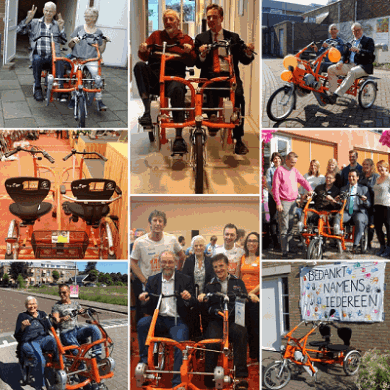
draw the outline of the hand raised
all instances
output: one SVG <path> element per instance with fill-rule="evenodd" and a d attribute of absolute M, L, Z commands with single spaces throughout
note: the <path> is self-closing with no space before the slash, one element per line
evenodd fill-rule
<path fill-rule="evenodd" d="M 33 5 L 31 10 L 29 10 L 27 14 L 27 18 L 28 20 L 32 20 L 34 17 L 37 10 L 37 7 Z"/>
<path fill-rule="evenodd" d="M 64 25 L 65 22 L 64 21 L 62 18 L 61 13 L 58 13 L 57 23 L 58 23 L 60 29 L 62 29 Z"/>

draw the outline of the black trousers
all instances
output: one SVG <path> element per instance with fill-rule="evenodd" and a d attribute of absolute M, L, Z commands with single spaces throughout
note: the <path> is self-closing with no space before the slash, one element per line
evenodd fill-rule
<path fill-rule="evenodd" d="M 234 364 L 236 367 L 236 377 L 248 377 L 248 371 L 246 355 L 247 347 L 247 329 L 233 322 L 229 322 L 229 339 L 233 346 Z M 223 338 L 223 321 L 218 319 L 209 321 L 205 334 L 205 339 Z M 219 353 L 211 352 L 206 352 L 205 357 L 205 372 L 213 372 L 217 364 Z M 205 383 L 208 387 L 213 384 L 211 376 L 207 375 L 205 378 Z M 216 344 L 208 344 L 207 348 L 216 350 L 220 349 L 220 345 Z"/>
<path fill-rule="evenodd" d="M 149 65 L 146 62 L 138 61 L 134 67 L 134 74 L 140 96 L 147 95 L 148 97 L 152 94 L 160 95 L 159 82 L 159 75 L 153 72 Z M 185 105 L 185 85 L 177 81 L 170 81 L 165 83 L 165 96 L 171 98 L 171 108 L 183 108 Z M 172 111 L 173 119 L 175 123 L 183 123 L 185 118 L 184 111 Z"/>
<path fill-rule="evenodd" d="M 220 97 L 226 97 L 230 96 L 230 92 L 228 91 L 205 90 L 205 94 L 207 97 L 207 101 L 205 107 L 211 108 L 218 107 Z M 240 108 L 241 115 L 245 117 L 245 103 L 243 87 L 242 82 L 238 81 L 237 86 L 235 93 L 235 107 Z M 244 134 L 244 119 L 242 118 L 240 125 L 236 126 L 233 130 L 233 138 L 240 139 Z M 221 82 L 219 83 L 214 83 L 209 86 L 211 88 L 229 88 L 229 82 Z M 213 77 L 222 76 L 226 76 L 223 74 L 218 75 L 214 75 Z M 210 114 L 216 113 L 217 112 L 210 111 Z M 229 120 L 229 118 L 226 119 Z"/>
<path fill-rule="evenodd" d="M 275 200 L 271 194 L 269 194 L 268 197 L 268 205 L 270 216 L 270 230 L 272 238 L 274 242 L 274 244 L 278 244 L 278 237 L 277 237 L 279 233 L 278 230 L 277 213 Z"/>
<path fill-rule="evenodd" d="M 385 237 L 382 228 L 384 224 L 385 226 L 387 238 L 387 246 L 390 246 L 390 208 L 386 206 L 380 205 L 375 205 L 374 208 L 375 209 L 374 216 L 374 220 L 375 228 L 378 240 L 381 246 L 385 246 Z"/>
<path fill-rule="evenodd" d="M 251 359 L 260 359 L 259 328 L 259 312 L 260 302 L 247 302 L 245 310 L 245 320 L 247 331 L 248 336 L 249 352 Z"/>
<path fill-rule="evenodd" d="M 142 305 L 142 303 L 138 298 L 139 295 L 143 292 L 142 283 L 136 276 L 135 278 L 131 283 L 131 287 L 133 288 L 133 292 L 135 296 L 136 304 L 136 323 L 138 323 L 140 319 L 144 316 L 145 309 Z"/>

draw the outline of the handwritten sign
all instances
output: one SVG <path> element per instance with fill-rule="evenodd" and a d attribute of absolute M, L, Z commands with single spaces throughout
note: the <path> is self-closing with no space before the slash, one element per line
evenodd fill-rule
<path fill-rule="evenodd" d="M 382 322 L 384 318 L 384 288 L 385 262 L 347 262 L 336 264 L 302 268 L 300 274 L 300 305 L 303 319 L 308 321 L 328 319 L 330 310 L 337 310 L 332 318 L 340 321 L 351 322 Z"/>

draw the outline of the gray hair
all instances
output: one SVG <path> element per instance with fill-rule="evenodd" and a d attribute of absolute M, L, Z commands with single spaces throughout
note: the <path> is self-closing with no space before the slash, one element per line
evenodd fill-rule
<path fill-rule="evenodd" d="M 25 300 L 25 306 L 27 307 L 28 302 L 32 300 L 35 300 L 37 305 L 38 305 L 38 302 L 36 298 L 32 296 L 27 296 Z"/>
<path fill-rule="evenodd" d="M 356 22 L 352 24 L 351 29 L 352 31 L 354 27 L 359 27 L 363 29 L 362 25 L 360 23 Z"/>
<path fill-rule="evenodd" d="M 179 14 L 176 10 L 172 9 L 166 9 L 163 14 L 163 20 L 164 18 L 167 13 L 171 13 L 175 15 L 175 17 L 179 22 L 180 20 Z"/>
<path fill-rule="evenodd" d="M 193 248 L 196 241 L 201 241 L 203 246 L 207 245 L 206 244 L 206 241 L 203 236 L 199 235 L 197 235 L 193 237 L 191 241 L 191 247 Z"/>
<path fill-rule="evenodd" d="M 163 250 L 165 251 L 161 252 L 158 258 L 158 259 L 161 264 L 161 259 L 163 254 L 171 254 L 173 257 L 174 261 L 176 261 L 176 255 L 173 251 L 167 250 Z"/>
<path fill-rule="evenodd" d="M 338 30 L 337 25 L 334 23 L 330 25 L 329 28 L 329 33 L 330 31 L 332 28 L 332 27 L 336 27 L 337 31 Z"/>
<path fill-rule="evenodd" d="M 57 7 L 55 3 L 50 1 L 48 3 L 47 1 L 44 5 L 44 9 L 47 8 L 51 7 L 52 9 L 54 6 L 55 12 L 57 9 Z"/>
<path fill-rule="evenodd" d="M 87 13 L 89 13 L 93 14 L 96 18 L 96 20 L 97 20 L 99 16 L 99 12 L 98 9 L 97 9 L 93 7 L 90 7 L 85 10 L 84 15 Z"/>

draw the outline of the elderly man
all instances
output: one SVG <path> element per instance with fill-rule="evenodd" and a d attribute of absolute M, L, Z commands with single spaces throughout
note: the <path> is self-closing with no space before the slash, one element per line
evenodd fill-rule
<path fill-rule="evenodd" d="M 351 219 L 355 226 L 355 233 L 352 251 L 352 254 L 356 254 L 358 246 L 362 237 L 364 230 L 368 223 L 368 211 L 371 206 L 371 200 L 369 191 L 367 187 L 358 184 L 359 174 L 356 169 L 352 169 L 349 171 L 348 178 L 349 184 L 341 188 L 340 193 L 348 192 L 351 195 L 348 200 L 343 215 L 343 224 L 348 223 Z M 334 230 L 335 234 L 339 234 L 340 228 L 340 223 L 341 215 L 337 214 L 334 224 Z"/>
<path fill-rule="evenodd" d="M 188 340 L 189 334 L 189 329 L 188 325 L 191 320 L 190 312 L 190 308 L 194 306 L 196 302 L 194 295 L 194 288 L 191 277 L 175 270 L 176 264 L 175 254 L 170 251 L 165 251 L 160 254 L 159 259 L 162 272 L 148 278 L 145 292 L 139 295 L 139 300 L 143 302 L 148 302 L 149 313 L 152 314 L 156 307 L 158 300 L 154 297 L 149 297 L 149 293 L 169 295 L 179 294 L 177 296 L 167 298 L 162 300 L 155 328 L 156 333 L 163 332 L 168 332 L 170 338 L 178 342 Z M 137 325 L 137 329 L 140 354 L 140 363 L 147 363 L 148 348 L 145 344 L 152 318 L 152 316 L 148 316 L 142 318 Z M 173 371 L 179 371 L 182 363 L 182 354 L 180 350 L 175 347 Z M 173 388 L 181 383 L 181 378 L 180 374 L 173 374 L 172 387 Z"/>
<path fill-rule="evenodd" d="M 337 45 L 336 47 L 340 52 L 342 56 L 344 52 L 344 45 L 343 40 L 339 37 L 337 36 L 339 32 L 337 28 L 336 24 L 331 24 L 329 27 L 329 32 L 331 36 L 331 38 L 326 39 L 323 43 L 320 49 L 315 45 L 313 45 L 313 48 L 316 53 L 318 57 L 324 53 L 328 48 L 330 44 L 335 42 L 333 41 L 337 41 Z M 318 65 L 321 66 L 319 73 L 324 72 L 326 72 L 331 65 L 334 63 L 330 61 L 327 55 L 326 56 L 322 62 L 322 63 Z"/>
<path fill-rule="evenodd" d="M 333 94 L 328 97 L 332 104 L 336 103 L 338 97 L 342 96 L 351 86 L 356 79 L 373 73 L 373 63 L 375 59 L 374 51 L 375 47 L 373 39 L 363 35 L 363 31 L 362 26 L 358 23 L 354 23 L 351 28 L 355 39 L 353 41 L 351 48 L 345 52 L 341 60 L 337 64 L 330 66 L 328 70 L 329 90 Z M 338 75 L 347 75 L 347 76 L 338 88 L 337 80 Z"/>
<path fill-rule="evenodd" d="M 168 51 L 181 55 L 166 62 L 165 71 L 165 76 L 177 76 L 185 79 L 185 74 L 186 66 L 193 66 L 195 61 L 195 52 L 192 38 L 179 29 L 180 22 L 178 13 L 171 9 L 167 9 L 163 14 L 164 30 L 154 32 L 149 36 L 145 42 L 140 44 L 138 55 L 142 61 L 148 61 L 148 65 L 144 62 L 137 62 L 134 68 L 134 73 L 139 93 L 142 99 L 145 110 L 143 116 L 139 118 L 139 122 L 142 126 L 149 127 L 152 125 L 152 119 L 150 115 L 150 94 L 160 94 L 159 86 L 159 82 L 161 59 L 151 55 L 151 51 L 148 45 L 162 45 L 164 41 L 169 45 L 178 43 L 181 47 L 173 47 Z M 170 81 L 165 83 L 165 96 L 170 97 L 172 108 L 183 108 L 185 100 L 185 85 L 176 81 Z M 185 142 L 182 137 L 182 128 L 176 128 L 176 137 L 173 144 L 173 152 L 181 153 L 187 151 L 187 147 Z M 175 123 L 183 123 L 185 118 L 184 111 L 173 111 L 173 119 Z"/>
<path fill-rule="evenodd" d="M 44 311 L 38 310 L 38 303 L 35 297 L 28 296 L 25 301 L 26 311 L 18 315 L 14 336 L 19 343 L 18 347 L 18 351 L 21 352 L 21 360 L 28 358 L 32 359 L 33 363 L 33 369 L 35 380 L 34 385 L 36 390 L 40 390 L 45 388 L 44 371 L 46 363 L 44 352 L 50 352 L 54 353 L 54 360 L 58 360 L 58 355 L 56 342 L 53 336 L 49 334 L 48 323 L 45 319 L 47 315 Z"/>
<path fill-rule="evenodd" d="M 56 5 L 52 2 L 48 2 L 44 4 L 43 12 L 44 16 L 38 19 L 33 17 L 38 9 L 33 5 L 31 10 L 28 13 L 26 19 L 22 20 L 18 26 L 17 33 L 23 34 L 28 34 L 33 47 L 30 57 L 32 62 L 34 81 L 34 98 L 38 101 L 44 101 L 41 86 L 41 73 L 44 65 L 51 65 L 52 61 L 51 44 L 50 34 L 54 35 L 56 56 L 60 57 L 60 47 L 59 38 L 66 40 L 66 35 L 64 29 L 64 21 L 59 13 L 58 20 L 53 20 L 56 13 Z M 56 66 L 57 77 L 62 79 L 64 72 L 64 65 L 62 61 L 57 61 Z M 67 94 L 62 94 L 60 97 L 61 102 L 67 101 Z M 63 81 L 59 82 L 61 89 L 63 86 Z"/>
<path fill-rule="evenodd" d="M 254 59 L 254 45 L 250 44 L 245 47 L 244 43 L 236 33 L 228 31 L 222 28 L 223 16 L 223 8 L 216 4 L 209 4 L 206 9 L 208 26 L 210 30 L 197 35 L 195 39 L 195 47 L 197 54 L 196 66 L 201 69 L 200 77 L 210 79 L 216 77 L 222 77 L 229 76 L 229 65 L 224 57 L 227 51 L 223 48 L 214 49 L 213 52 L 208 52 L 208 45 L 214 42 L 224 40 L 230 40 L 232 44 L 231 50 L 233 58 L 233 64 L 237 82 L 235 93 L 235 107 L 241 108 L 241 115 L 245 116 L 245 104 L 243 88 L 243 84 L 240 77 L 239 62 L 245 65 L 250 64 Z M 248 149 L 241 139 L 244 135 L 244 121 L 242 120 L 241 124 L 235 127 L 233 131 L 233 136 L 236 141 L 235 150 L 236 154 L 244 155 L 248 153 Z M 227 96 L 224 91 L 217 91 L 207 90 L 207 107 L 212 108 L 218 106 L 218 100 L 220 96 Z M 215 84 L 209 87 L 218 88 L 225 88 L 229 85 L 224 81 L 221 85 Z M 216 114 L 210 112 L 210 119 L 213 120 Z M 215 131 L 209 130 L 210 135 L 215 135 Z"/>

